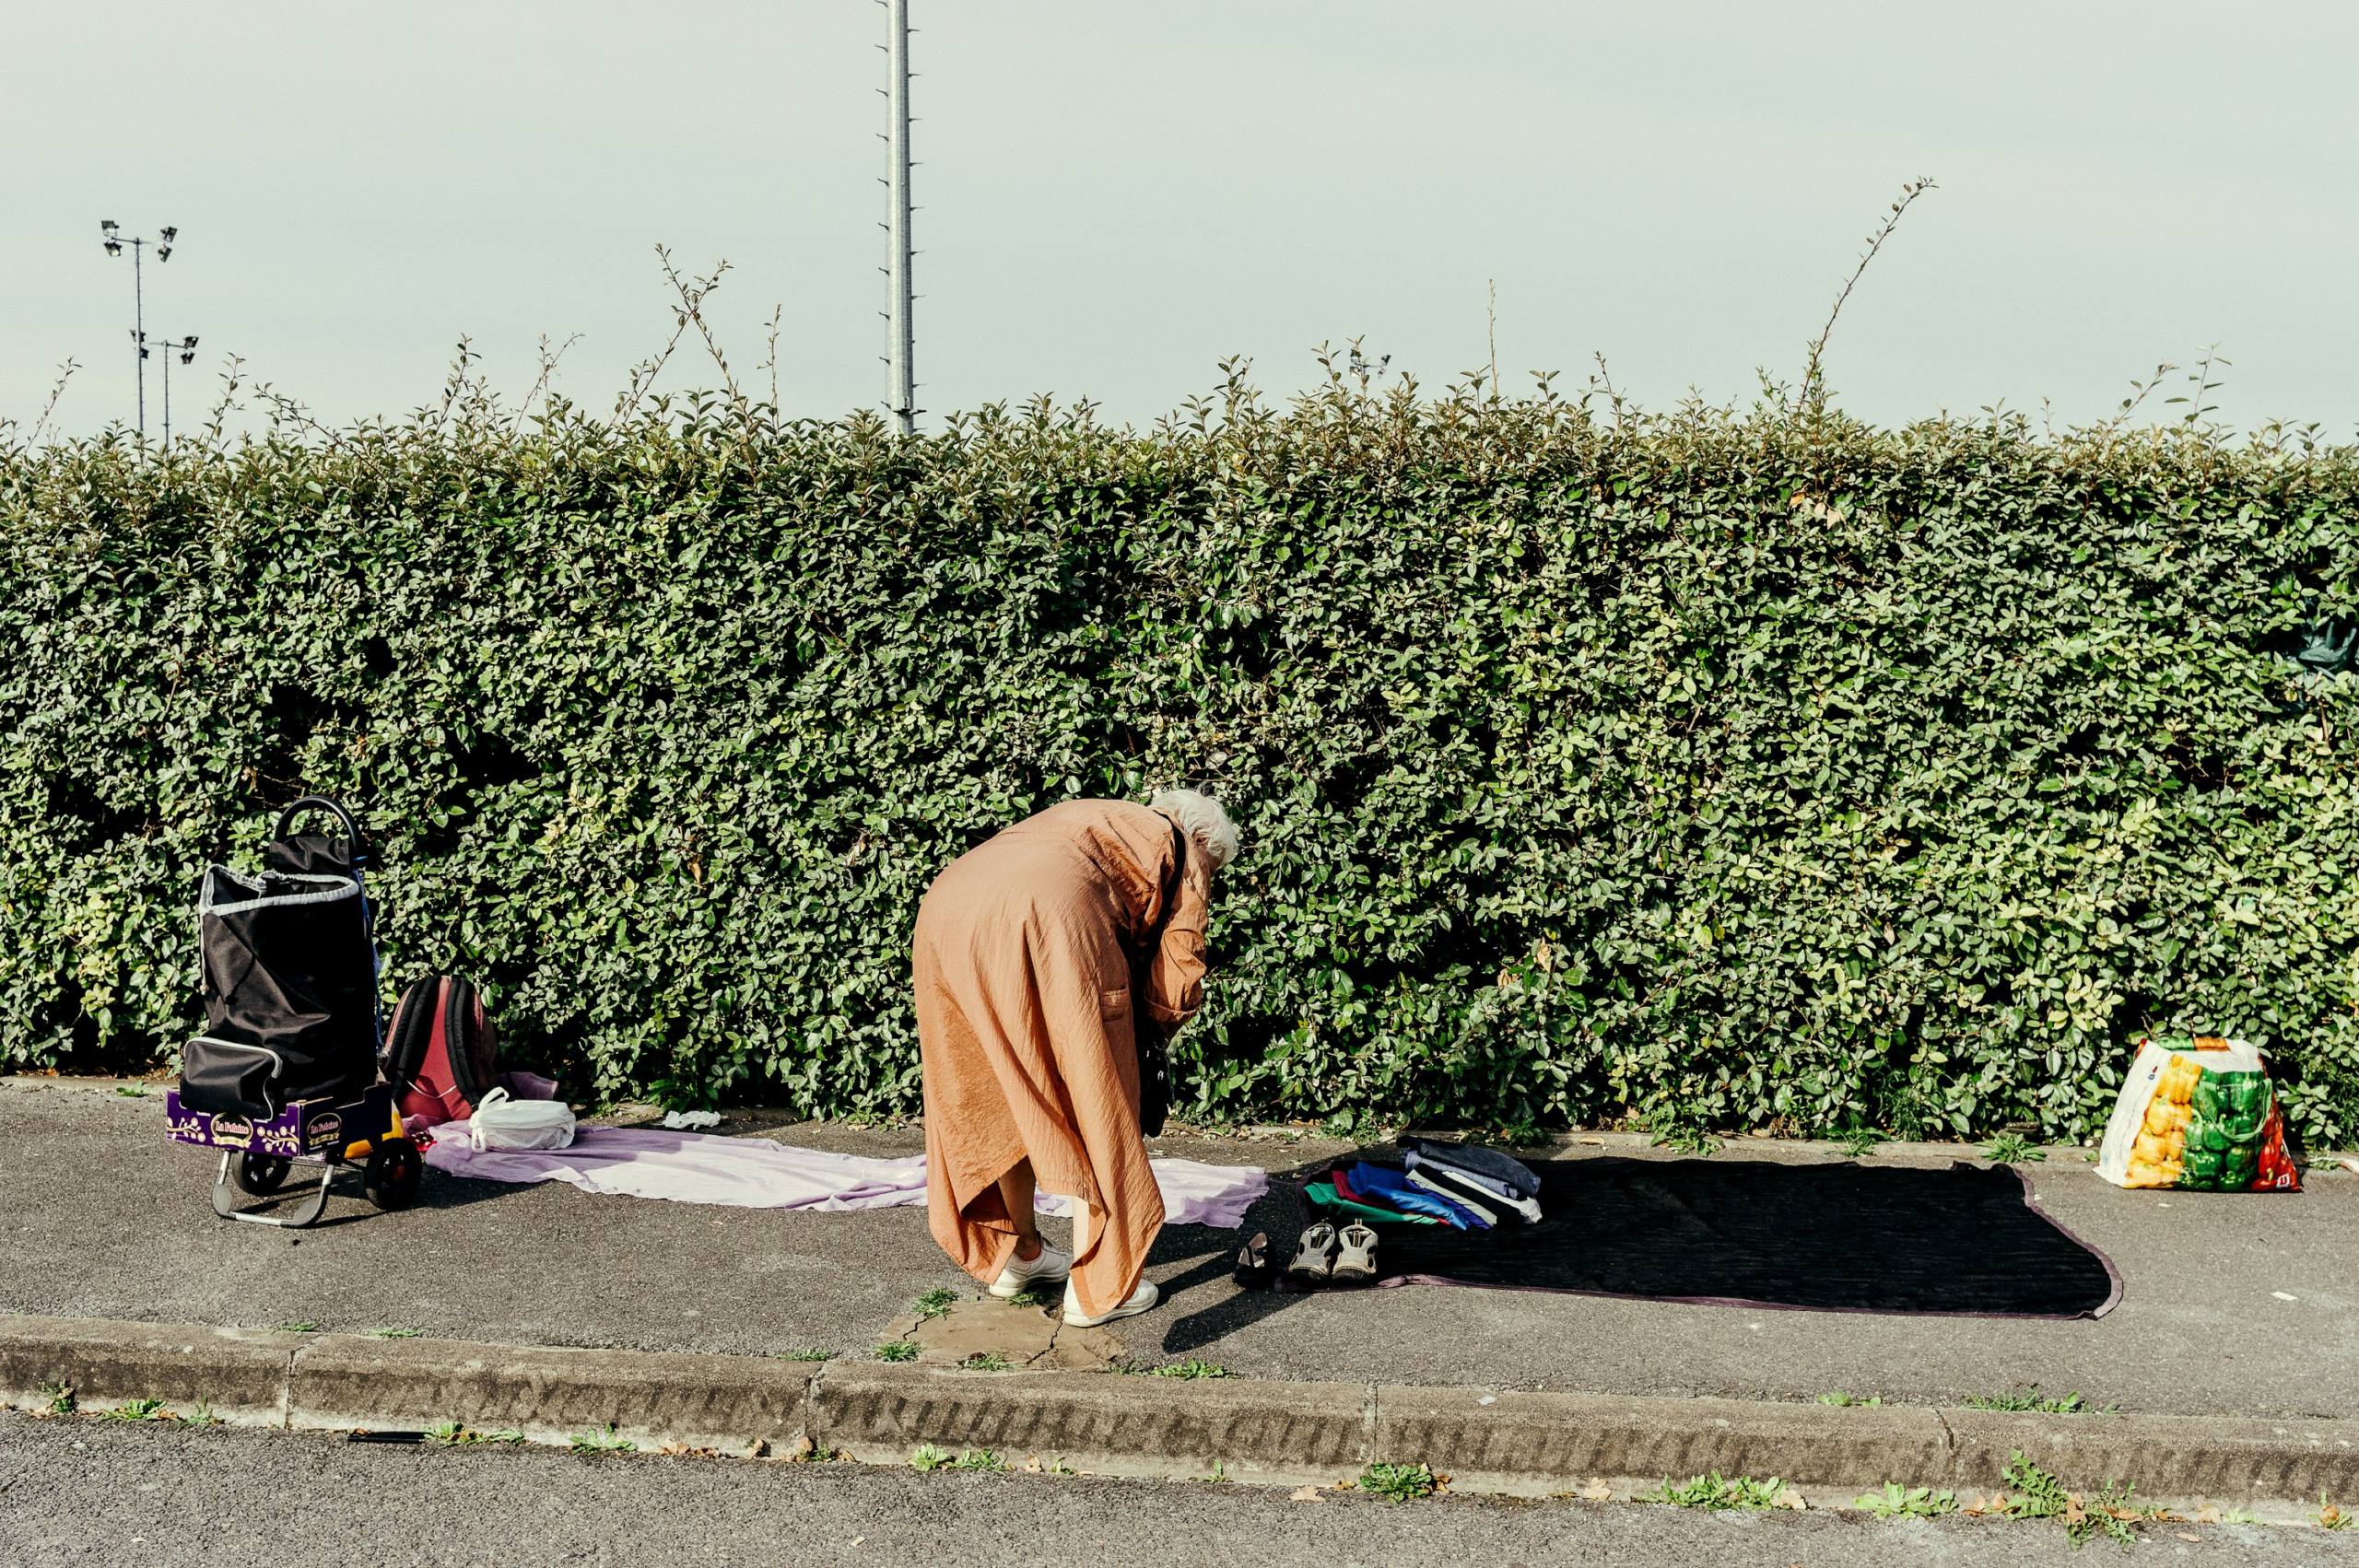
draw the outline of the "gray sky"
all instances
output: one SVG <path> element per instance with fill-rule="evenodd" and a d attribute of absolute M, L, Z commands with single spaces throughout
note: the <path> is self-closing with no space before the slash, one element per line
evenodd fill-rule
<path fill-rule="evenodd" d="M 1433 384 L 1484 363 L 1485 280 L 1496 279 L 1502 370 L 1559 368 L 1578 382 L 1599 350 L 1642 402 L 1749 397 L 1760 365 L 1788 379 L 1882 208 L 1910 176 L 1937 178 L 1848 307 L 1827 362 L 1840 401 L 1878 421 L 2051 398 L 2060 420 L 2108 415 L 2134 375 L 2223 345 L 2226 417 L 2318 419 L 2342 439 L 2358 424 L 2359 9 L 2346 3 L 2041 0 L 1597 4 L 1366 0 L 915 0 L 920 397 L 933 411 L 1048 392 L 1143 420 L 1214 384 L 1220 356 L 1247 353 L 1274 392 L 1305 384 L 1315 343 L 1356 335 Z M 71 432 L 131 416 L 130 263 L 101 255 L 97 220 L 181 228 L 182 250 L 147 275 L 150 332 L 201 335 L 199 364 L 174 379 L 176 423 L 192 423 L 227 350 L 331 419 L 407 409 L 433 396 L 463 332 L 511 395 L 531 383 L 536 338 L 578 333 L 558 386 L 600 408 L 671 325 L 653 244 L 692 267 L 734 263 L 712 310 L 745 373 L 764 357 L 762 322 L 782 303 L 780 398 L 791 412 L 833 415 L 883 401 L 884 10 L 870 0 L 410 0 L 328 5 L 116 1 L 18 6 L 0 68 L 7 240 L 0 254 L 0 415 L 31 416 L 67 355 L 83 363 L 59 410 Z M 711 380 L 689 360 L 671 386 Z"/>

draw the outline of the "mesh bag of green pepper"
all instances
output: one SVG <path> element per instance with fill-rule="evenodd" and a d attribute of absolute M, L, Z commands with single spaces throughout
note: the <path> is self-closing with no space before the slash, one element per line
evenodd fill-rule
<path fill-rule="evenodd" d="M 2119 1187 L 2221 1190 L 2299 1190 L 2299 1174 L 2286 1148 L 2283 1125 L 2261 1052 L 2248 1043 L 2214 1036 L 2169 1036 L 2143 1040 L 2108 1124 L 2100 1151 L 2098 1174 Z"/>

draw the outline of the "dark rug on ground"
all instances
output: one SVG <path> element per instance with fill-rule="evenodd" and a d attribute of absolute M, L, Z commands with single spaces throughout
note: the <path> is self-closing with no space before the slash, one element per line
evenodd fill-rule
<path fill-rule="evenodd" d="M 1942 1169 L 1715 1160 L 1663 1161 L 1605 1157 L 1541 1164 L 1543 1221 L 1534 1226 L 1509 1221 L 1489 1233 L 1463 1233 L 1439 1227 L 1386 1226 L 1380 1248 L 1385 1283 L 1421 1281 L 1815 1309 L 2060 1317 L 2095 1317 L 2112 1306 L 2118 1289 L 2110 1263 L 2033 1207 L 2027 1184 L 2013 1169 L 1957 1164 Z"/>

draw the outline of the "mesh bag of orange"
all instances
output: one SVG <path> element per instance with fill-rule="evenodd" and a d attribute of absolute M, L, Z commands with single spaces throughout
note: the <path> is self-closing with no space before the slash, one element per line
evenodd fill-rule
<path fill-rule="evenodd" d="M 2261 1051 L 2245 1041 L 2199 1036 L 2143 1039 L 2107 1126 L 2100 1151 L 2098 1175 L 2123 1188 L 2214 1190 L 2299 1190 L 2299 1173 L 2287 1150 L 2280 1114 Z"/>

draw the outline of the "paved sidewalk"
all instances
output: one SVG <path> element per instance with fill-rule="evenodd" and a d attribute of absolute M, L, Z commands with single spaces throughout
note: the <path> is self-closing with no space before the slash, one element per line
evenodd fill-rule
<path fill-rule="evenodd" d="M 1833 1390 L 1908 1403 L 1952 1402 L 2031 1385 L 2135 1412 L 2341 1418 L 2359 1409 L 2359 1177 L 2320 1171 L 2301 1197 L 2122 1194 L 2070 1153 L 2030 1171 L 2043 1206 L 2116 1262 L 2128 1282 L 2122 1305 L 2095 1324 L 1859 1316 L 1426 1287 L 1311 1296 L 1242 1294 L 1226 1278 L 1237 1234 L 1189 1227 L 1167 1232 L 1150 1269 L 1170 1299 L 1161 1311 L 1115 1327 L 1134 1362 L 1211 1359 L 1242 1376 L 1807 1401 Z M 525 1188 L 429 1176 L 422 1206 L 393 1216 L 340 1198 L 334 1223 L 299 1235 L 216 1222 L 206 1203 L 212 1160 L 161 1137 L 161 1093 L 133 1100 L 85 1082 L 0 1082 L 0 1311 L 361 1333 L 392 1328 L 473 1340 L 745 1353 L 817 1348 L 850 1356 L 869 1351 L 919 1293 L 968 1282 L 933 1249 L 920 1210 L 832 1215 L 718 1209 L 585 1195 L 555 1183 Z M 1270 1136 L 1241 1140 L 1168 1139 L 1158 1150 L 1285 1172 L 1344 1150 L 1332 1140 Z M 745 1117 L 723 1125 L 821 1147 L 872 1154 L 910 1153 L 918 1135 Z M 1247 1223 L 1289 1238 L 1300 1218 L 1283 1182 Z M 1831 1149 L 1745 1141 L 1717 1158 L 1835 1159 Z M 1905 1149 L 1871 1159 L 1945 1162 L 1962 1152 Z M 1567 1153 L 1633 1153 L 1634 1141 L 1611 1139 Z"/>

